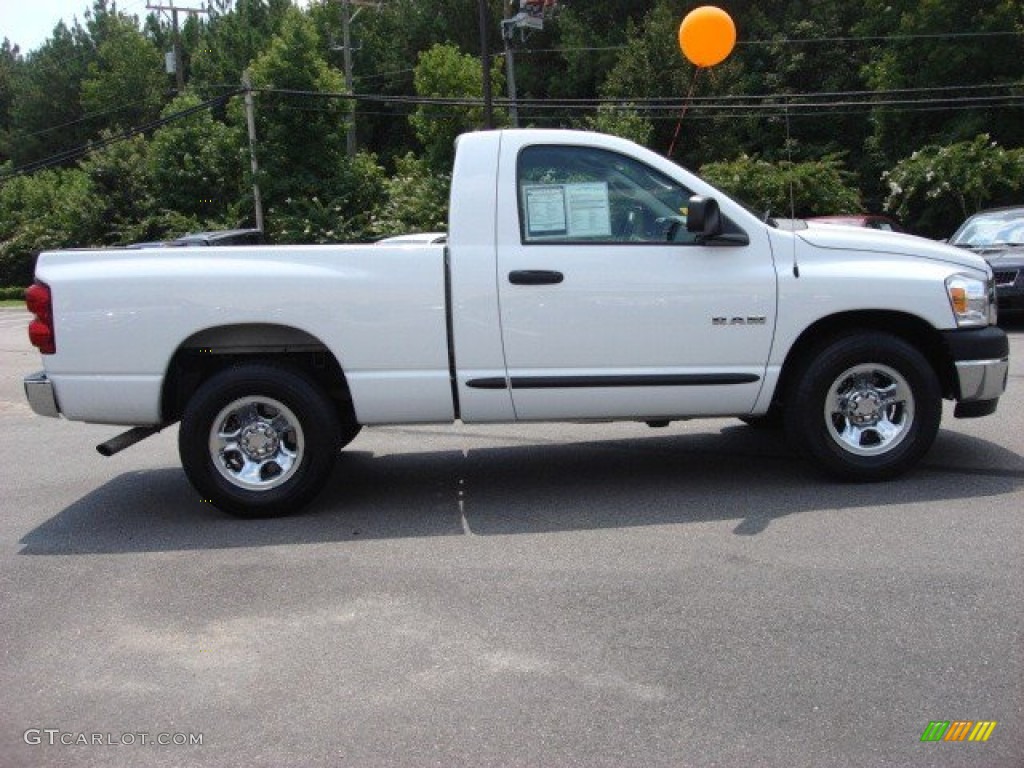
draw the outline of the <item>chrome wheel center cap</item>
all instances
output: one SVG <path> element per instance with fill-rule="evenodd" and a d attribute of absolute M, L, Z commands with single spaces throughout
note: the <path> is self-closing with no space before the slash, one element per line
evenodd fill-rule
<path fill-rule="evenodd" d="M 276 454 L 280 444 L 280 440 L 275 430 L 267 424 L 260 423 L 246 427 L 240 437 L 239 444 L 243 451 L 252 459 L 261 460 Z"/>
<path fill-rule="evenodd" d="M 851 395 L 847 401 L 845 410 L 846 414 L 851 421 L 858 425 L 875 424 L 880 420 L 883 407 L 883 402 L 876 392 L 870 391 L 861 391 Z"/>

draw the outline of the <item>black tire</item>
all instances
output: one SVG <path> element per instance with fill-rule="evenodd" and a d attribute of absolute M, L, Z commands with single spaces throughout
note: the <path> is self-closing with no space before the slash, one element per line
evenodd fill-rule
<path fill-rule="evenodd" d="M 941 388 L 932 366 L 918 350 L 900 338 L 887 334 L 860 332 L 840 337 L 821 347 L 813 354 L 788 396 L 785 417 L 787 435 L 793 445 L 807 455 L 816 466 L 831 476 L 844 480 L 873 481 L 896 477 L 913 467 L 930 448 L 936 436 L 941 418 Z"/>
<path fill-rule="evenodd" d="M 318 494 L 331 474 L 338 451 L 340 427 L 336 408 L 321 388 L 294 370 L 269 364 L 244 364 L 221 371 L 202 384 L 186 405 L 179 432 L 179 452 L 186 475 L 203 498 L 225 512 L 241 518 L 264 518 L 291 514 L 300 510 Z"/>

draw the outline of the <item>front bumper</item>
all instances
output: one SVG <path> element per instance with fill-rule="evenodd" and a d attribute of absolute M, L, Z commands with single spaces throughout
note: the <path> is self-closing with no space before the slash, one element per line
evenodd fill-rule
<path fill-rule="evenodd" d="M 31 408 L 38 415 L 54 418 L 60 417 L 60 412 L 52 382 L 47 377 L 45 373 L 41 371 L 24 377 L 23 382 L 26 397 Z"/>
<path fill-rule="evenodd" d="M 963 418 L 988 415 L 994 412 L 999 398 L 1006 390 L 1009 367 L 1009 342 L 1005 332 L 995 326 L 981 329 L 967 329 L 943 332 L 943 336 L 946 347 L 954 366 L 954 396 L 957 401 L 955 416 Z"/>
<path fill-rule="evenodd" d="M 1004 359 L 961 361 L 955 362 L 959 394 L 958 401 L 965 402 L 994 399 L 999 397 L 1005 392 L 1008 376 L 1008 357 Z"/>

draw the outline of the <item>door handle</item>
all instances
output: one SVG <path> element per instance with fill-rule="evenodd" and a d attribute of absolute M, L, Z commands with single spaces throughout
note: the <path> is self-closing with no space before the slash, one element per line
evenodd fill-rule
<path fill-rule="evenodd" d="M 509 273 L 509 282 L 518 285 L 536 285 L 557 284 L 563 282 L 564 276 L 561 272 L 548 270 L 517 270 Z"/>

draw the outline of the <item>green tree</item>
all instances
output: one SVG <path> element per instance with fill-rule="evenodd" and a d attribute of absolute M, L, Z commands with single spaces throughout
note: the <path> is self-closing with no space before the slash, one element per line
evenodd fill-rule
<path fill-rule="evenodd" d="M 150 171 L 150 145 L 143 136 L 137 135 L 127 140 L 116 140 L 90 153 L 80 164 L 90 179 L 94 193 L 101 204 L 103 225 L 94 244 L 124 245 L 134 242 L 158 240 L 184 233 L 198 224 L 194 219 L 177 213 L 162 211 L 154 195 L 154 186 Z M 112 139 L 108 133 L 104 138 Z"/>
<path fill-rule="evenodd" d="M 552 96 L 563 98 L 584 98 L 596 96 L 618 57 L 617 47 L 628 43 L 630 29 L 635 33 L 637 26 L 655 5 L 649 0 L 605 0 L 601 2 L 590 2 L 565 6 L 547 26 L 553 36 L 552 47 L 558 49 L 557 58 L 537 74 L 546 75 L 546 82 L 542 89 Z M 648 94 L 636 93 L 634 99 Z"/>
<path fill-rule="evenodd" d="M 23 64 L 18 47 L 11 44 L 9 40 L 5 38 L 0 45 L 0 164 L 8 158 L 6 148 L 12 126 L 13 81 L 18 71 Z"/>
<path fill-rule="evenodd" d="M 77 25 L 71 30 L 61 22 L 42 46 L 27 55 L 22 66 L 15 70 L 11 83 L 10 134 L 2 153 L 18 167 L 85 144 L 94 134 L 96 123 L 85 118 L 80 99 L 81 83 L 86 78 L 89 64 L 95 55 L 90 39 L 84 29 Z"/>
<path fill-rule="evenodd" d="M 382 195 L 383 172 L 373 155 L 360 154 L 350 159 L 345 153 L 344 117 L 351 104 L 341 97 L 344 86 L 342 75 L 330 67 L 320 53 L 325 47 L 310 18 L 294 9 L 283 20 L 280 32 L 251 67 L 253 84 L 265 90 L 257 95 L 256 113 L 261 189 L 268 210 L 267 229 L 272 239 L 283 242 L 331 242 L 368 237 L 373 213 Z M 293 96 L 298 90 L 331 95 L 324 97 Z"/>
<path fill-rule="evenodd" d="M 692 108 L 693 99 L 721 92 L 721 80 L 727 68 L 734 65 L 729 61 L 714 68 L 715 80 L 685 61 L 680 52 L 676 33 L 682 17 L 676 4 L 668 0 L 659 0 L 640 22 L 628 21 L 626 25 L 626 42 L 600 89 L 600 96 L 624 101 L 658 98 L 685 100 L 687 104 L 685 118 L 682 110 L 651 113 L 651 117 L 665 117 L 652 124 L 653 129 L 647 143 L 664 152 L 673 142 L 676 123 L 681 120 L 679 138 L 674 156 L 687 165 L 697 165 L 716 155 L 709 155 L 704 146 L 709 125 L 704 115 Z"/>
<path fill-rule="evenodd" d="M 269 209 L 268 233 L 273 242 L 292 243 L 328 243 L 370 240 L 374 235 L 373 221 L 384 193 L 385 177 L 383 169 L 372 154 L 361 152 L 352 158 L 340 157 L 333 169 L 324 169 L 329 172 L 328 181 L 321 190 L 280 200 Z"/>
<path fill-rule="evenodd" d="M 339 94 L 345 89 L 342 75 L 329 67 L 320 52 L 324 46 L 310 20 L 294 8 L 284 18 L 280 32 L 251 66 L 253 86 L 270 91 L 256 95 L 256 113 L 261 189 L 269 204 L 279 203 L 285 199 L 328 194 L 331 174 L 338 168 L 344 153 L 344 116 L 350 105 L 343 99 L 297 96 L 279 91 L 300 91 Z"/>
<path fill-rule="evenodd" d="M 106 125 L 123 129 L 142 125 L 156 118 L 167 94 L 167 78 L 163 70 L 163 58 L 156 46 L 139 32 L 134 22 L 126 17 L 108 17 L 105 26 L 105 38 L 98 46 L 95 60 L 88 65 L 88 75 L 82 83 L 81 103 L 87 112 L 101 112 L 107 115 Z"/>
<path fill-rule="evenodd" d="M 41 171 L 31 176 L 22 176 L 10 179 L 0 187 L 0 286 L 25 286 L 30 285 L 37 255 L 44 250 L 96 244 L 103 216 L 103 207 L 87 174 L 79 169 Z"/>
<path fill-rule="evenodd" d="M 482 99 L 483 84 L 481 63 L 476 57 L 461 53 L 455 46 L 438 44 L 420 54 L 415 71 L 414 86 L 418 96 L 445 99 Z M 420 104 L 409 119 L 424 150 L 424 159 L 434 170 L 442 172 L 450 171 L 454 156 L 454 140 L 462 133 L 483 128 L 484 118 L 482 107 L 445 104 Z M 491 74 L 492 88 L 496 94 L 503 88 L 504 80 L 499 67 L 495 66 Z"/>
<path fill-rule="evenodd" d="M 225 87 L 240 85 L 243 72 L 267 49 L 275 35 L 281 32 L 284 21 L 293 11 L 292 0 L 238 0 L 233 5 L 227 0 L 218 0 L 212 4 L 209 23 L 195 26 L 194 40 L 191 27 L 187 30 L 190 83 L 206 99 L 222 94 Z"/>
<path fill-rule="evenodd" d="M 776 216 L 790 216 L 803 217 L 861 210 L 860 194 L 852 181 L 852 174 L 844 170 L 841 160 L 833 155 L 817 161 L 803 162 L 778 161 L 773 163 L 755 156 L 744 155 L 734 161 L 708 163 L 701 168 L 702 176 L 712 184 L 743 201 L 755 210 L 764 211 Z"/>
<path fill-rule="evenodd" d="M 354 90 L 358 93 L 408 97 L 413 88 L 414 66 L 420 53 L 437 44 L 449 44 L 473 56 L 479 56 L 480 46 L 477 6 L 462 0 L 439 0 L 432 2 L 417 0 L 390 0 L 371 9 L 364 8 L 352 25 L 352 37 L 358 44 L 353 56 Z M 370 147 L 386 164 L 405 154 L 417 138 L 408 118 L 411 107 L 400 102 L 393 103 L 358 103 L 356 120 L 360 147 Z M 340 16 L 336 3 L 311 8 L 311 13 L 333 46 L 328 60 L 341 70 L 343 60 Z M 492 23 L 488 26 L 488 39 L 496 67 L 500 66 L 501 39 L 499 33 L 499 21 L 503 15 L 501 0 L 487 0 Z M 502 90 L 495 90 L 495 98 L 503 95 Z"/>
<path fill-rule="evenodd" d="M 590 130 L 622 137 L 646 146 L 650 143 L 654 129 L 653 125 L 650 119 L 640 114 L 631 104 L 627 103 L 622 105 L 602 104 L 594 115 L 586 116 L 582 126 Z"/>
<path fill-rule="evenodd" d="M 905 158 L 883 176 L 889 192 L 884 207 L 906 221 L 914 223 L 916 231 L 936 237 L 949 236 L 964 218 L 986 206 L 1016 200 L 1024 190 L 1024 149 L 1004 149 L 987 134 L 980 134 L 971 140 L 945 145 L 929 145 Z"/>
<path fill-rule="evenodd" d="M 149 174 L 153 185 L 152 192 L 159 208 L 195 217 L 207 228 L 238 225 L 242 218 L 241 211 L 248 210 L 248 190 L 243 188 L 248 162 L 247 150 L 243 145 L 244 135 L 240 126 L 227 124 L 216 119 L 210 109 L 203 109 L 169 123 L 155 132 L 150 143 Z M 199 106 L 201 102 L 197 95 L 188 91 L 170 103 L 162 114 L 167 118 Z"/>
<path fill-rule="evenodd" d="M 435 173 L 424 160 L 409 153 L 403 157 L 396 159 L 395 173 L 384 182 L 385 199 L 372 223 L 373 233 L 378 236 L 394 235 L 412 232 L 445 231 L 447 227 L 451 173 Z"/>
<path fill-rule="evenodd" d="M 868 85 L 874 90 L 955 88 L 959 86 L 985 86 L 941 92 L 911 93 L 914 99 L 931 98 L 946 103 L 917 109 L 902 105 L 880 105 L 873 110 L 874 131 L 870 148 L 876 155 L 880 168 L 887 167 L 916 147 L 931 143 L 944 144 L 969 140 L 980 133 L 989 132 L 1006 146 L 1024 146 L 1024 124 L 1019 118 L 1019 108 L 991 101 L 964 102 L 964 98 L 1004 93 L 1006 89 L 991 90 L 992 85 L 1020 84 L 1024 48 L 1024 6 L 1017 0 L 864 0 L 860 22 L 854 27 L 857 34 L 880 35 L 894 38 L 880 43 L 862 69 Z M 969 36 L 953 37 L 950 33 L 970 32 Z"/>

